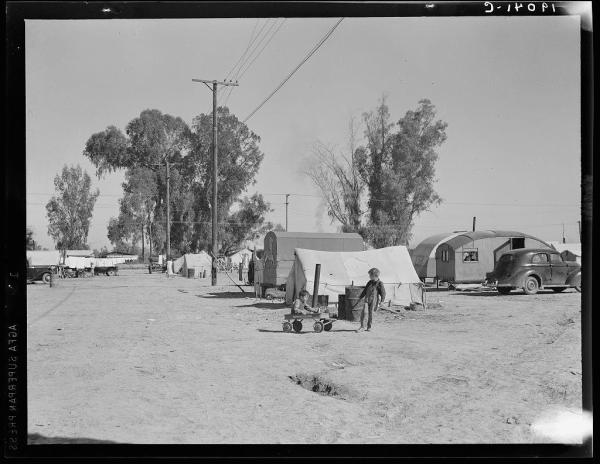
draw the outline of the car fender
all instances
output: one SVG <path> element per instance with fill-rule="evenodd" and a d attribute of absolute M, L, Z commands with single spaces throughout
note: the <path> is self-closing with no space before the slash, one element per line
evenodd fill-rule
<path fill-rule="evenodd" d="M 526 279 L 531 276 L 535 277 L 538 281 L 538 282 L 541 288 L 542 284 L 542 281 L 540 277 L 535 271 L 536 270 L 528 269 L 530 270 L 525 270 L 515 275 L 513 282 L 515 282 L 517 288 L 518 287 L 523 287 L 525 284 Z"/>
<path fill-rule="evenodd" d="M 581 271 L 580 269 L 568 275 L 565 283 L 568 285 L 573 286 L 580 286 L 581 284 Z"/>

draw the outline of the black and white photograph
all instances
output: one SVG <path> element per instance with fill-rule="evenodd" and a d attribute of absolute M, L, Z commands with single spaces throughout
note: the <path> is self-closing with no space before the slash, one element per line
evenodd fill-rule
<path fill-rule="evenodd" d="M 586 123 L 583 96 L 582 31 L 591 30 L 592 2 L 455 2 L 455 10 L 469 6 L 476 14 L 435 14 L 440 3 L 390 3 L 376 16 L 366 8 L 348 15 L 313 4 L 309 14 L 244 9 L 244 14 L 204 14 L 199 2 L 191 15 L 120 15 L 128 3 L 95 3 L 93 17 L 24 18 L 24 184 L 21 191 L 26 249 L 18 266 L 27 266 L 24 302 L 27 326 L 11 326 L 26 354 L 26 446 L 83 444 L 190 445 L 218 444 L 305 445 L 585 445 L 592 436 L 592 412 L 585 404 L 583 303 L 591 277 L 585 241 L 591 218 L 584 217 L 582 127 Z M 403 15 L 405 5 L 422 10 Z"/>

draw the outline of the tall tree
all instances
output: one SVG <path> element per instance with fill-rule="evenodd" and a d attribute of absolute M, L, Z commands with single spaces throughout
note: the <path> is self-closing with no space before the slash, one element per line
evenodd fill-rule
<path fill-rule="evenodd" d="M 366 234 L 370 243 L 377 248 L 392 245 L 405 244 L 410 240 L 414 218 L 434 204 L 439 204 L 441 199 L 434 189 L 435 177 L 435 163 L 439 157 L 436 150 L 446 139 L 446 123 L 440 120 L 435 120 L 436 114 L 435 108 L 428 99 L 421 99 L 416 110 L 409 110 L 393 127 L 387 124 L 386 119 L 389 112 L 383 100 L 377 111 L 371 114 L 371 123 L 367 125 L 366 133 L 367 143 L 363 175 L 368 180 L 370 199 L 370 219 Z M 378 131 L 373 130 L 378 127 Z"/>
<path fill-rule="evenodd" d="M 26 250 L 41 250 L 42 248 L 40 245 L 36 244 L 35 240 L 33 238 L 33 230 L 27 226 L 26 231 Z"/>
<path fill-rule="evenodd" d="M 315 145 L 312 156 L 307 160 L 307 168 L 305 172 L 311 179 L 320 192 L 330 218 L 339 222 L 343 232 L 360 232 L 362 228 L 362 219 L 363 213 L 361 205 L 361 200 L 366 186 L 361 176 L 359 163 L 364 159 L 364 149 L 356 148 L 356 138 L 355 121 L 351 118 L 349 126 L 349 141 L 346 153 L 336 154 L 333 148 L 320 142 Z"/>
<path fill-rule="evenodd" d="M 202 114 L 195 118 L 191 129 L 179 118 L 163 114 L 157 110 L 147 110 L 127 125 L 126 135 L 113 126 L 108 127 L 105 131 L 94 134 L 88 139 L 84 153 L 96 166 L 98 176 L 121 169 L 133 170 L 145 167 L 154 171 L 153 209 L 147 232 L 159 252 L 164 249 L 166 230 L 166 179 L 163 161 L 164 155 L 168 154 L 172 163 L 170 172 L 171 248 L 184 253 L 208 248 L 211 240 L 212 158 L 212 114 Z M 218 148 L 219 152 L 218 193 L 219 237 L 223 236 L 230 225 L 230 210 L 244 190 L 255 182 L 255 177 L 264 156 L 258 146 L 261 139 L 225 107 L 218 107 Z M 132 216 L 132 207 L 121 208 L 120 216 L 112 224 L 113 236 L 116 240 L 126 238 L 129 244 L 136 233 L 126 225 L 134 222 L 139 229 L 139 224 Z M 253 230 L 262 228 L 263 222 L 259 221 L 248 227 Z M 228 239 L 221 244 L 230 249 L 230 243 Z M 218 252 L 227 251 L 222 247 Z"/>
<path fill-rule="evenodd" d="M 70 167 L 65 165 L 61 173 L 56 175 L 54 180 L 56 195 L 52 197 L 46 205 L 47 215 L 49 222 L 48 231 L 50 236 L 54 239 L 57 249 L 86 249 L 90 222 L 94 206 L 99 193 L 98 189 L 91 191 L 91 180 L 89 176 L 79 165 Z"/>

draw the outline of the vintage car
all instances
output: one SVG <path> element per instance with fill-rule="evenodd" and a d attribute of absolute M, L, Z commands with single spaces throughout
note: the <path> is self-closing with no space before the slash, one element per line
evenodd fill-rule
<path fill-rule="evenodd" d="M 565 261 L 557 251 L 548 249 L 516 249 L 504 253 L 499 259 L 492 272 L 486 274 L 484 285 L 495 286 L 500 293 L 507 294 L 512 290 L 522 288 L 525 293 L 531 295 L 536 293 L 540 289 L 551 289 L 556 292 L 561 292 L 568 288 L 573 288 L 577 291 L 581 292 L 581 268 L 579 263 L 575 262 Z"/>
<path fill-rule="evenodd" d="M 27 270 L 27 282 L 39 281 L 40 280 L 45 283 L 50 283 L 51 277 L 54 272 L 54 266 L 48 266 L 34 265 L 30 266 L 28 263 Z"/>

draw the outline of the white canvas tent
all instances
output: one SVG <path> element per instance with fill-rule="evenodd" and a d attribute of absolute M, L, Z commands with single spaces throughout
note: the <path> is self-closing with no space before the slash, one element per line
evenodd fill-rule
<path fill-rule="evenodd" d="M 175 274 L 179 274 L 182 269 L 184 263 L 185 257 L 185 255 L 182 256 L 173 261 L 173 271 Z"/>
<path fill-rule="evenodd" d="M 182 257 L 183 261 L 181 265 L 180 269 L 173 269 L 176 274 L 180 270 L 182 276 L 187 277 L 188 275 L 188 270 L 192 269 L 195 270 L 195 276 L 204 270 L 210 272 L 212 264 L 212 259 L 208 253 L 203 251 L 196 254 L 186 254 Z"/>
<path fill-rule="evenodd" d="M 242 249 L 228 258 L 230 258 L 233 265 L 237 265 L 238 266 L 242 264 L 242 262 L 248 263 L 252 256 L 252 251 L 251 251 L 247 249 Z"/>
<path fill-rule="evenodd" d="M 329 301 L 337 299 L 337 295 L 345 293 L 345 287 L 351 285 L 362 286 L 369 280 L 368 271 L 374 267 L 380 269 L 380 279 L 384 284 L 386 292 L 386 303 L 390 302 L 394 305 L 408 306 L 412 303 L 423 303 L 423 286 L 415 270 L 406 247 L 402 246 L 394 246 L 385 248 L 354 252 L 330 252 L 310 250 L 297 248 L 295 252 L 295 261 L 289 274 L 286 286 L 286 303 L 291 303 L 297 296 L 300 289 L 307 289 L 312 295 L 314 284 L 314 276 L 316 264 L 321 264 L 319 295 L 329 295 Z"/>

